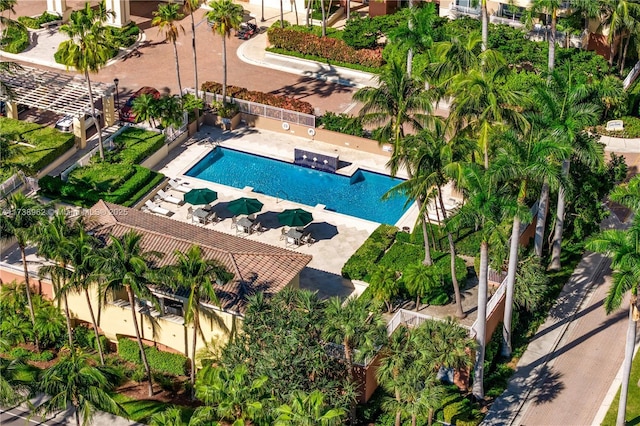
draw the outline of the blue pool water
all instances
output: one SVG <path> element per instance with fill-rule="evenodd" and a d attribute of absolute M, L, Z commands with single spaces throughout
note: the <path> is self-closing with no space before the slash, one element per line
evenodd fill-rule
<path fill-rule="evenodd" d="M 253 187 L 254 191 L 308 205 L 324 204 L 328 210 L 376 222 L 395 224 L 407 209 L 406 203 L 407 198 L 403 196 L 395 196 L 385 201 L 381 200 L 382 195 L 403 180 L 363 170 L 357 171 L 351 178 L 340 175 L 318 171 L 289 163 L 218 147 L 205 157 L 186 173 L 189 176 L 237 188 Z"/>

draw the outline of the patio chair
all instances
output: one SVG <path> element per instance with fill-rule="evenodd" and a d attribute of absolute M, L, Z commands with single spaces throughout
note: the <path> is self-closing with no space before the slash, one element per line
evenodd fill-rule
<path fill-rule="evenodd" d="M 190 192 L 192 188 L 187 185 L 189 184 L 179 182 L 176 180 L 169 180 L 168 184 L 170 188 L 179 192 L 185 193 Z"/>
<path fill-rule="evenodd" d="M 237 229 L 237 216 L 233 216 L 231 220 L 231 229 Z"/>
<path fill-rule="evenodd" d="M 189 206 L 187 212 L 187 216 L 186 218 L 188 219 L 193 218 L 193 207 Z"/>
<path fill-rule="evenodd" d="M 310 233 L 306 234 L 301 237 L 301 242 L 304 244 L 308 244 L 306 245 L 310 246 L 317 241 L 316 240 L 312 238 L 311 234 Z"/>
<path fill-rule="evenodd" d="M 212 212 L 213 210 L 214 203 L 210 203 L 204 207 L 203 206 L 203 210 L 204 210 L 208 212 Z"/>
<path fill-rule="evenodd" d="M 162 215 L 167 216 L 171 215 L 173 212 L 158 205 L 149 200 L 145 201 L 145 205 L 151 212 Z"/>
<path fill-rule="evenodd" d="M 287 229 L 284 227 L 282 227 L 281 230 L 280 240 L 283 240 L 287 237 L 286 233 L 287 235 Z"/>
<path fill-rule="evenodd" d="M 176 197 L 170 195 L 163 190 L 159 190 L 157 195 L 164 201 L 167 202 L 178 205 L 182 205 L 183 201 Z"/>
<path fill-rule="evenodd" d="M 260 234 L 266 230 L 266 228 L 262 227 L 260 223 L 261 222 L 255 222 L 251 225 L 250 229 L 250 233 L 256 233 Z"/>
<path fill-rule="evenodd" d="M 216 212 L 213 211 L 207 218 L 207 222 L 210 223 L 211 223 L 215 226 L 218 223 L 224 220 L 222 219 L 224 218 L 219 217 Z"/>

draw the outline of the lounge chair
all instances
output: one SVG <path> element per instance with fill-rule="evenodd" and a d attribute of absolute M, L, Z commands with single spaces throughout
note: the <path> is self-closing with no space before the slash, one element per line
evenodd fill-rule
<path fill-rule="evenodd" d="M 237 216 L 233 216 L 232 218 L 231 225 L 231 229 L 237 229 Z"/>
<path fill-rule="evenodd" d="M 171 195 L 162 190 L 159 190 L 157 194 L 163 201 L 178 205 L 180 205 L 184 202 L 178 198 Z"/>
<path fill-rule="evenodd" d="M 151 212 L 162 215 L 167 216 L 171 215 L 173 212 L 158 205 L 149 200 L 145 201 L 145 205 Z"/>
<path fill-rule="evenodd" d="M 178 182 L 177 180 L 169 180 L 169 186 L 173 189 L 179 192 L 185 193 L 190 192 L 192 188 L 190 187 L 185 183 Z"/>

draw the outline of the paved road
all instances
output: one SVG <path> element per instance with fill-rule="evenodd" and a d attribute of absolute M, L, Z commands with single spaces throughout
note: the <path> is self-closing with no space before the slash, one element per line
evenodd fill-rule
<path fill-rule="evenodd" d="M 0 410 L 0 425 L 5 426 L 31 426 L 36 425 L 59 426 L 67 425 L 65 421 L 52 419 L 47 420 L 37 416 L 29 417 L 29 410 L 21 407 L 16 407 L 16 408 L 5 410 L 4 409 Z"/>
<path fill-rule="evenodd" d="M 128 95 L 144 85 L 154 86 L 160 90 L 170 90 L 175 93 L 178 89 L 173 49 L 172 45 L 164 42 L 163 37 L 150 24 L 153 12 L 157 6 L 156 1 L 132 1 L 131 6 L 131 17 L 145 31 L 146 39 L 138 50 L 139 55 L 130 57 L 123 61 L 103 69 L 93 78 L 99 81 L 110 83 L 117 77 L 120 81 L 120 98 L 125 100 Z M 243 41 L 235 37 L 227 38 L 228 84 L 245 87 L 252 90 L 289 95 L 301 100 L 308 101 L 322 113 L 326 111 L 342 112 L 350 108 L 352 95 L 356 89 L 279 71 L 271 70 L 242 62 L 236 55 L 236 50 Z M 196 30 L 199 79 L 199 83 L 209 80 L 222 82 L 222 44 L 221 37 L 213 35 L 205 21 Z M 191 21 L 187 15 L 180 23 L 187 33 L 181 33 L 177 43 L 178 47 L 182 87 L 194 87 L 194 68 L 191 44 Z M 46 0 L 19 1 L 15 8 L 17 16 L 41 14 L 46 8 Z M 265 16 L 268 20 L 260 25 L 268 26 L 279 17 L 279 10 L 265 8 Z M 78 10 L 85 1 L 67 0 L 68 6 Z M 194 14 L 197 23 L 203 20 L 205 10 L 199 10 Z M 292 13 L 285 13 L 285 19 L 295 20 Z M 246 9 L 255 8 L 253 5 L 243 4 Z M 95 5 L 96 0 L 90 0 Z"/>
<path fill-rule="evenodd" d="M 607 316 L 602 305 L 611 282 L 609 260 L 600 254 L 588 253 L 583 258 L 552 309 L 546 322 L 540 327 L 520 361 L 506 391 L 495 401 L 483 425 L 591 425 L 618 372 L 624 356 L 627 315 L 626 309 L 621 309 Z M 615 214 L 605 222 L 604 227 L 623 227 Z"/>

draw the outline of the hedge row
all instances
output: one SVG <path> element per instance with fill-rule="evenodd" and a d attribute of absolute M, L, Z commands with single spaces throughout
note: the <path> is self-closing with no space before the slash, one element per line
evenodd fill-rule
<path fill-rule="evenodd" d="M 388 225 L 380 225 L 369 237 L 363 244 L 349 259 L 342 268 L 342 276 L 348 279 L 352 279 L 361 280 L 367 275 L 370 268 L 375 263 L 383 256 L 385 252 L 394 242 L 395 236 L 398 231 L 396 227 Z"/>
<path fill-rule="evenodd" d="M 165 142 L 165 135 L 133 127 L 130 127 L 115 138 L 114 141 L 118 151 L 114 159 L 115 162 L 119 162 L 125 164 L 138 164 L 161 148 Z"/>
<path fill-rule="evenodd" d="M 271 27 L 268 32 L 268 37 L 270 44 L 277 48 L 312 55 L 330 60 L 352 63 L 368 67 L 377 68 L 382 66 L 384 62 L 381 48 L 371 49 L 355 49 L 349 46 L 342 40 L 326 37 L 322 37 L 288 28 Z"/>
<path fill-rule="evenodd" d="M 314 107 L 309 103 L 305 101 L 301 101 L 291 97 L 266 93 L 257 91 L 252 91 L 242 87 L 232 86 L 227 86 L 227 96 L 243 100 L 254 102 L 287 110 L 299 112 L 307 114 L 314 114 Z M 202 91 L 218 94 L 222 94 L 222 84 L 215 82 L 207 81 L 200 86 Z"/>
<path fill-rule="evenodd" d="M 188 358 L 182 355 L 161 351 L 155 347 L 144 345 L 147 358 L 151 369 L 162 372 L 175 375 L 187 375 Z M 120 337 L 118 340 L 118 355 L 127 361 L 141 365 L 142 361 L 140 355 L 139 347 L 137 342 L 125 337 Z"/>
<path fill-rule="evenodd" d="M 62 18 L 58 15 L 52 14 L 45 11 L 43 14 L 35 18 L 34 17 L 24 16 L 18 17 L 18 21 L 26 27 L 32 29 L 38 30 L 41 29 L 41 24 L 58 20 Z"/>
<path fill-rule="evenodd" d="M 14 165 L 30 174 L 34 174 L 52 162 L 61 155 L 74 146 L 74 135 L 60 132 L 52 128 L 42 126 L 37 124 L 24 122 L 4 117 L 0 117 L 0 135 L 6 136 L 10 141 L 14 141 L 26 143 L 35 147 L 21 146 L 19 152 L 15 157 L 6 160 L 6 162 Z"/>

